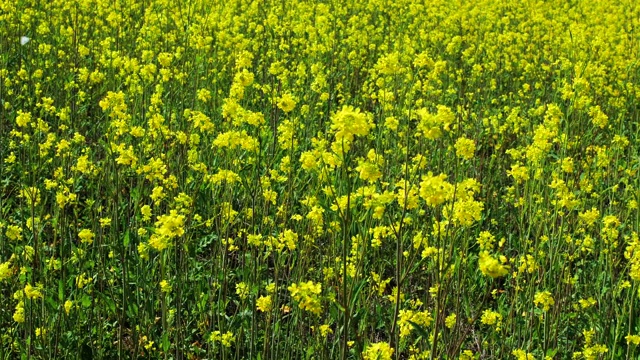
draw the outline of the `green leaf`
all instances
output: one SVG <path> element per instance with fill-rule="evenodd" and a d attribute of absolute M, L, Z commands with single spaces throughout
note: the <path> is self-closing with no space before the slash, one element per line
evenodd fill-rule
<path fill-rule="evenodd" d="M 128 306 L 127 312 L 127 316 L 131 317 L 129 318 L 133 318 L 137 317 L 138 313 L 138 308 L 136 304 L 132 303 L 131 302 Z"/>
<path fill-rule="evenodd" d="M 350 305 L 351 309 L 354 309 L 358 298 L 359 293 L 360 293 L 366 284 L 367 282 L 366 280 L 362 280 L 357 286 L 353 294 L 352 293 L 351 303 Z"/>
<path fill-rule="evenodd" d="M 116 308 L 115 303 L 112 299 L 107 296 L 104 296 L 103 299 L 105 302 L 110 312 L 114 313 L 116 312 Z"/>
<path fill-rule="evenodd" d="M 546 357 L 554 358 L 558 351 L 557 349 L 548 349 L 546 353 Z"/>
<path fill-rule="evenodd" d="M 170 346 L 169 335 L 167 332 L 165 332 L 162 337 L 162 348 L 164 352 L 168 352 Z"/>
<path fill-rule="evenodd" d="M 126 249 L 130 243 L 130 233 L 128 229 L 125 233 L 123 241 L 123 244 Z"/>
<path fill-rule="evenodd" d="M 58 307 L 58 303 L 52 298 L 54 297 L 48 296 L 45 300 L 50 307 L 54 309 L 57 309 Z"/>
<path fill-rule="evenodd" d="M 414 322 L 409 320 L 408 322 L 409 322 L 420 335 L 421 336 L 425 339 L 429 339 L 429 333 L 420 325 Z"/>

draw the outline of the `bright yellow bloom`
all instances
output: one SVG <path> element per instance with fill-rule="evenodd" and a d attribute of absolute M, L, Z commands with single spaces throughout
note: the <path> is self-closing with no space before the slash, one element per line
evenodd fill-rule
<path fill-rule="evenodd" d="M 399 313 L 398 321 L 399 331 L 400 331 L 399 335 L 402 339 L 410 335 L 414 328 L 413 322 L 414 323 L 423 327 L 429 327 L 433 321 L 430 311 L 416 311 L 412 310 L 402 309 Z"/>
<path fill-rule="evenodd" d="M 320 314 L 321 310 L 322 310 L 320 301 L 321 285 L 310 281 L 290 285 L 288 289 L 293 299 L 298 302 L 301 309 L 309 311 L 315 314 Z"/>
<path fill-rule="evenodd" d="M 184 226 L 184 222 L 185 216 L 178 214 L 177 210 L 171 210 L 169 215 L 159 215 L 155 225 L 155 233 L 149 241 L 149 244 L 157 250 L 161 251 L 168 247 L 170 239 L 181 236 L 185 233 Z"/>
<path fill-rule="evenodd" d="M 496 330 L 496 331 L 500 331 L 501 326 L 502 322 L 502 315 L 499 313 L 488 309 L 483 312 L 483 313 L 481 317 L 481 323 L 486 325 L 495 326 Z"/>
<path fill-rule="evenodd" d="M 272 306 L 272 299 L 270 295 L 266 295 L 268 296 L 263 296 L 259 297 L 256 301 L 256 306 L 258 310 L 264 312 L 268 312 L 271 310 Z"/>
<path fill-rule="evenodd" d="M 140 209 L 142 216 L 143 214 L 143 219 L 144 221 L 148 221 L 151 217 L 151 208 L 149 205 L 145 205 L 140 208 Z"/>
<path fill-rule="evenodd" d="M 421 108 L 415 111 L 419 121 L 417 127 L 420 134 L 426 138 L 432 140 L 436 139 L 442 136 L 442 130 L 449 131 L 451 125 L 455 119 L 455 115 L 451 109 L 443 105 L 437 105 L 437 113 L 434 114 L 430 112 L 425 108 Z"/>
<path fill-rule="evenodd" d="M 296 103 L 296 99 L 289 93 L 284 93 L 279 99 L 278 97 L 277 104 L 278 108 L 279 108 L 286 113 L 291 112 L 295 107 Z"/>
<path fill-rule="evenodd" d="M 41 285 L 40 287 L 39 285 L 35 287 L 29 283 L 25 286 L 24 290 L 26 297 L 30 299 L 36 299 L 41 298 L 43 297 Z"/>
<path fill-rule="evenodd" d="M 65 313 L 68 315 L 70 312 L 73 306 L 73 302 L 70 300 L 66 300 L 64 304 Z"/>
<path fill-rule="evenodd" d="M 488 251 L 482 251 L 480 254 L 478 263 L 481 271 L 484 275 L 494 278 L 500 277 L 506 275 L 508 271 L 509 266 L 503 264 L 497 259 L 490 255 Z"/>
<path fill-rule="evenodd" d="M 223 346 L 228 348 L 231 347 L 233 341 L 235 341 L 235 338 L 232 332 L 229 331 L 223 334 L 218 330 L 215 330 L 210 334 L 209 339 L 210 342 L 220 342 Z"/>
<path fill-rule="evenodd" d="M 474 156 L 475 148 L 475 143 L 473 140 L 463 137 L 459 137 L 454 146 L 456 150 L 456 155 L 461 158 L 466 160 L 470 160 Z"/>
<path fill-rule="evenodd" d="M 543 309 L 545 312 L 549 310 L 549 308 L 555 304 L 555 302 L 550 292 L 548 291 L 544 291 L 542 292 L 537 292 L 534 297 L 534 304 L 536 305 L 540 305 L 544 308 Z"/>
<path fill-rule="evenodd" d="M 329 325 L 325 324 L 324 324 L 320 326 L 320 330 L 321 336 L 326 337 L 330 334 L 334 333 L 333 332 Z"/>
<path fill-rule="evenodd" d="M 368 119 L 366 114 L 361 112 L 360 109 L 354 108 L 350 106 L 344 106 L 341 110 L 336 113 L 332 118 L 331 130 L 335 133 L 335 137 L 336 143 L 340 144 L 345 143 L 345 145 L 352 142 L 355 136 L 366 136 L 369 132 L 373 125 L 369 123 Z"/>
<path fill-rule="evenodd" d="M 22 228 L 19 227 L 15 225 L 8 225 L 5 234 L 10 240 L 18 240 L 22 239 Z"/>
<path fill-rule="evenodd" d="M 171 284 L 166 280 L 162 280 L 159 285 L 162 292 L 167 293 L 171 292 L 172 288 Z"/>
<path fill-rule="evenodd" d="M 518 360 L 535 360 L 535 359 L 534 355 L 525 351 L 521 349 L 517 349 L 512 352 L 512 353 L 516 358 Z"/>
<path fill-rule="evenodd" d="M 457 315 L 455 313 L 451 313 L 445 320 L 445 326 L 450 329 L 452 329 L 456 324 Z"/>
<path fill-rule="evenodd" d="M 394 350 L 388 343 L 384 342 L 379 342 L 377 343 L 373 343 L 368 346 L 367 347 L 362 354 L 364 360 L 391 360 L 393 355 Z"/>
<path fill-rule="evenodd" d="M 78 234 L 79 238 L 80 238 L 82 243 L 90 244 L 93 242 L 93 238 L 95 237 L 94 233 L 89 229 L 82 229 Z"/>
<path fill-rule="evenodd" d="M 243 300 L 247 298 L 249 294 L 249 287 L 246 283 L 242 282 L 238 282 L 240 283 L 236 284 L 236 294 Z"/>
<path fill-rule="evenodd" d="M 422 177 L 422 181 L 420 184 L 419 196 L 425 200 L 428 206 L 435 207 L 452 198 L 454 189 L 453 185 L 446 181 L 447 175 L 442 174 L 435 176 L 429 171 L 427 175 Z"/>
<path fill-rule="evenodd" d="M 20 110 L 17 111 L 16 124 L 20 127 L 26 127 L 31 121 L 31 113 L 29 112 L 24 112 Z"/>
<path fill-rule="evenodd" d="M 0 263 L 0 281 L 6 280 L 7 279 L 13 274 L 13 270 L 11 266 L 11 260 L 8 261 L 3 263 Z"/>
<path fill-rule="evenodd" d="M 25 315 L 24 304 L 21 300 L 16 306 L 15 313 L 14 311 L 13 317 L 14 321 L 18 322 L 16 323 L 21 323 L 25 322 Z"/>
<path fill-rule="evenodd" d="M 628 335 L 625 337 L 627 344 L 640 345 L 640 336 L 638 335 Z"/>

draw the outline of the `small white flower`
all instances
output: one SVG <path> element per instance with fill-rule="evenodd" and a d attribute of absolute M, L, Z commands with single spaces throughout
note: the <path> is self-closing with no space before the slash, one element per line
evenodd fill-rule
<path fill-rule="evenodd" d="M 30 38 L 26 36 L 21 36 L 20 41 L 21 45 L 23 45 L 27 44 L 30 40 Z"/>

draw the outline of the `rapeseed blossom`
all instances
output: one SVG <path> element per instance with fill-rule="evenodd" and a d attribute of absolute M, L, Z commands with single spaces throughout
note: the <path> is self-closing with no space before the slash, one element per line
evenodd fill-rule
<path fill-rule="evenodd" d="M 490 255 L 488 251 L 482 251 L 479 256 L 478 262 L 480 270 L 484 275 L 489 276 L 493 278 L 501 277 L 507 275 L 509 267 L 510 266 L 504 265 L 504 261 L 500 261 L 491 255 Z"/>
<path fill-rule="evenodd" d="M 379 342 L 377 343 L 373 343 L 368 346 L 365 350 L 362 355 L 365 360 L 391 360 L 394 352 L 394 350 L 388 343 L 384 342 Z"/>
<path fill-rule="evenodd" d="M 322 290 L 321 288 L 321 284 L 310 281 L 304 282 L 291 284 L 288 289 L 292 298 L 298 303 L 300 308 L 318 315 L 321 311 L 321 299 L 320 295 Z"/>

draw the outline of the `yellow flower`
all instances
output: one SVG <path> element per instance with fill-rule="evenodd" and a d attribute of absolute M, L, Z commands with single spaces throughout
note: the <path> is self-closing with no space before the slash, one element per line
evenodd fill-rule
<path fill-rule="evenodd" d="M 298 302 L 301 309 L 309 311 L 317 315 L 322 311 L 320 295 L 321 291 L 321 285 L 312 281 L 291 284 L 288 289 L 293 299 Z"/>
<path fill-rule="evenodd" d="M 490 250 L 492 249 L 494 245 L 496 240 L 494 236 L 488 231 L 482 231 L 479 235 L 477 239 L 478 244 L 482 250 Z"/>
<path fill-rule="evenodd" d="M 431 314 L 427 311 L 416 311 L 412 310 L 402 309 L 399 314 L 398 324 L 400 333 L 399 334 L 402 339 L 409 336 L 414 328 L 414 323 L 421 326 L 426 327 L 430 326 L 433 321 Z"/>
<path fill-rule="evenodd" d="M 450 329 L 451 329 L 456 326 L 456 321 L 457 317 L 455 313 L 451 313 L 445 320 L 445 326 Z"/>
<path fill-rule="evenodd" d="M 391 360 L 394 350 L 388 343 L 384 342 L 374 343 L 369 345 L 362 354 L 364 360 Z"/>
<path fill-rule="evenodd" d="M 145 205 L 140 208 L 140 209 L 142 216 L 143 214 L 143 219 L 144 221 L 148 221 L 151 217 L 151 208 L 149 205 Z"/>
<path fill-rule="evenodd" d="M 83 273 L 76 277 L 76 284 L 79 289 L 85 288 L 84 287 L 88 284 L 89 284 L 94 280 L 90 277 L 87 277 L 85 273 Z"/>
<path fill-rule="evenodd" d="M 328 335 L 333 333 L 333 331 L 328 324 L 324 324 L 320 326 L 320 332 L 322 337 L 327 337 Z"/>
<path fill-rule="evenodd" d="M 231 343 L 235 340 L 233 333 L 229 332 L 229 331 L 223 334 L 218 330 L 215 330 L 210 334 L 209 339 L 210 342 L 219 342 L 225 347 L 231 347 Z"/>
<path fill-rule="evenodd" d="M 26 127 L 31 121 L 31 113 L 29 112 L 24 112 L 20 110 L 17 111 L 16 124 L 20 127 Z"/>
<path fill-rule="evenodd" d="M 474 358 L 474 353 L 470 350 L 464 350 L 460 355 L 459 360 L 473 360 Z"/>
<path fill-rule="evenodd" d="M 529 179 L 529 170 L 526 166 L 522 166 L 519 162 L 511 165 L 511 170 L 507 170 L 507 175 L 513 177 L 515 182 L 519 184 Z"/>
<path fill-rule="evenodd" d="M 211 97 L 211 94 L 209 90 L 205 89 L 201 89 L 197 91 L 197 96 L 198 100 L 199 100 L 206 103 Z"/>
<path fill-rule="evenodd" d="M 640 336 L 638 335 L 627 335 L 625 338 L 627 342 L 627 344 L 640 345 Z"/>
<path fill-rule="evenodd" d="M 425 108 L 420 108 L 415 112 L 418 117 L 418 122 L 417 129 L 421 135 L 428 139 L 433 140 L 442 136 L 442 130 L 449 131 L 450 125 L 455 121 L 455 115 L 451 109 L 442 105 L 438 105 L 436 114 L 431 113 Z"/>
<path fill-rule="evenodd" d="M 456 150 L 456 155 L 461 158 L 466 160 L 470 160 L 473 156 L 475 151 L 475 143 L 473 140 L 463 137 L 459 137 L 454 146 Z"/>
<path fill-rule="evenodd" d="M 13 273 L 13 271 L 11 267 L 11 260 L 8 261 L 0 264 L 0 281 L 2 281 L 9 278 Z"/>
<path fill-rule="evenodd" d="M 289 93 L 284 93 L 279 99 L 278 97 L 277 104 L 278 108 L 279 108 L 286 113 L 291 112 L 295 107 L 296 103 L 296 99 Z"/>
<path fill-rule="evenodd" d="M 496 329 L 496 331 L 500 331 L 501 326 L 502 322 L 502 315 L 499 313 L 488 309 L 483 312 L 483 313 L 481 317 L 481 323 L 483 324 L 492 326 L 495 325 Z"/>
<path fill-rule="evenodd" d="M 147 339 L 149 338 L 145 335 L 140 338 L 140 341 L 143 345 L 144 343 L 144 348 L 147 350 L 151 350 L 155 349 L 154 346 L 154 341 L 151 341 Z"/>
<path fill-rule="evenodd" d="M 366 114 L 361 112 L 360 109 L 349 106 L 344 106 L 341 110 L 336 113 L 332 118 L 331 130 L 334 131 L 336 143 L 340 145 L 344 140 L 346 149 L 348 143 L 352 142 L 355 136 L 367 136 L 373 125 L 369 123 Z"/>
<path fill-rule="evenodd" d="M 226 347 L 228 348 L 231 347 L 231 343 L 236 340 L 232 332 L 227 332 L 221 336 L 221 344 Z"/>
<path fill-rule="evenodd" d="M 82 243 L 84 243 L 91 244 L 95 235 L 94 234 L 91 230 L 87 229 L 82 229 L 78 234 L 79 238 L 80 238 Z"/>
<path fill-rule="evenodd" d="M 585 309 L 593 306 L 597 303 L 595 299 L 592 298 L 594 297 L 590 297 L 587 299 L 581 299 L 578 301 L 582 309 Z"/>
<path fill-rule="evenodd" d="M 167 293 L 169 293 L 172 289 L 172 287 L 170 283 L 166 280 L 162 280 L 159 285 L 162 292 Z"/>
<path fill-rule="evenodd" d="M 19 197 L 27 199 L 31 204 L 32 202 L 35 206 L 39 204 L 41 200 L 41 196 L 40 191 L 38 188 L 34 187 L 28 187 L 22 190 L 21 189 Z"/>
<path fill-rule="evenodd" d="M 536 305 L 540 305 L 544 308 L 543 309 L 545 312 L 549 310 L 549 308 L 555 304 L 555 302 L 550 292 L 548 291 L 544 291 L 542 292 L 537 292 L 534 296 L 534 304 Z"/>
<path fill-rule="evenodd" d="M 314 152 L 312 151 L 307 151 L 302 153 L 300 157 L 300 161 L 302 169 L 306 170 L 310 170 L 316 167 L 318 163 L 318 159 L 316 157 Z"/>
<path fill-rule="evenodd" d="M 268 312 L 271 310 L 272 306 L 272 299 L 270 295 L 266 295 L 268 296 L 263 296 L 259 297 L 256 301 L 256 306 L 258 310 L 264 312 Z"/>
<path fill-rule="evenodd" d="M 432 172 L 428 172 L 427 175 L 423 176 L 420 185 L 419 196 L 425 200 L 427 205 L 434 207 L 439 205 L 453 197 L 454 186 L 446 181 L 446 175 L 442 174 L 434 176 Z"/>
<path fill-rule="evenodd" d="M 70 300 L 66 300 L 64 304 L 65 313 L 68 315 L 70 312 L 73 306 L 73 302 Z"/>
<path fill-rule="evenodd" d="M 75 165 L 75 170 L 84 174 L 90 174 L 93 169 L 92 164 L 88 157 L 88 155 L 83 155 L 78 157 L 76 167 Z"/>
<path fill-rule="evenodd" d="M 21 240 L 22 238 L 22 228 L 19 227 L 15 225 L 8 225 L 5 234 L 10 240 Z"/>
<path fill-rule="evenodd" d="M 394 117 L 387 117 L 385 120 L 385 127 L 394 132 L 397 131 L 399 125 L 399 121 Z"/>
<path fill-rule="evenodd" d="M 160 251 L 164 250 L 169 244 L 169 240 L 183 235 L 185 231 L 184 228 L 184 222 L 185 216 L 178 214 L 177 210 L 171 210 L 168 215 L 162 215 L 158 216 L 158 219 L 155 224 L 155 235 L 149 240 L 149 244 L 157 250 Z"/>
<path fill-rule="evenodd" d="M 517 349 L 512 352 L 512 353 L 516 358 L 518 360 L 533 360 L 535 359 L 534 355 L 525 351 L 521 349 Z"/>
<path fill-rule="evenodd" d="M 585 210 L 585 211 L 578 214 L 579 219 L 586 225 L 589 227 L 593 226 L 598 219 L 600 215 L 600 213 L 598 209 L 594 207 L 589 210 Z"/>
<path fill-rule="evenodd" d="M 241 282 L 237 284 L 236 285 L 236 293 L 242 300 L 246 299 L 249 294 L 249 287 L 246 283 L 242 282 Z"/>
<path fill-rule="evenodd" d="M 25 322 L 25 315 L 24 304 L 21 300 L 16 306 L 15 313 L 14 311 L 13 318 L 15 322 L 21 323 Z"/>
<path fill-rule="evenodd" d="M 43 297 L 42 293 L 42 289 L 39 285 L 35 287 L 29 283 L 25 286 L 24 291 L 26 296 L 30 299 L 34 299 L 41 298 Z"/>
<path fill-rule="evenodd" d="M 484 208 L 484 204 L 471 198 L 472 199 L 459 200 L 455 201 L 453 207 L 453 213 L 449 214 L 451 210 L 447 205 L 443 210 L 443 214 L 447 219 L 452 218 L 453 224 L 463 226 L 471 226 L 476 221 L 480 220 L 482 211 Z"/>
<path fill-rule="evenodd" d="M 605 127 L 608 123 L 608 119 L 609 120 L 607 115 L 603 113 L 599 105 L 590 108 L 589 111 L 593 125 L 600 127 L 601 129 Z"/>
<path fill-rule="evenodd" d="M 490 255 L 488 251 L 481 251 L 479 258 L 479 267 L 482 273 L 487 276 L 494 278 L 500 277 L 506 275 L 508 272 L 508 266 L 501 264 L 501 262 Z"/>

